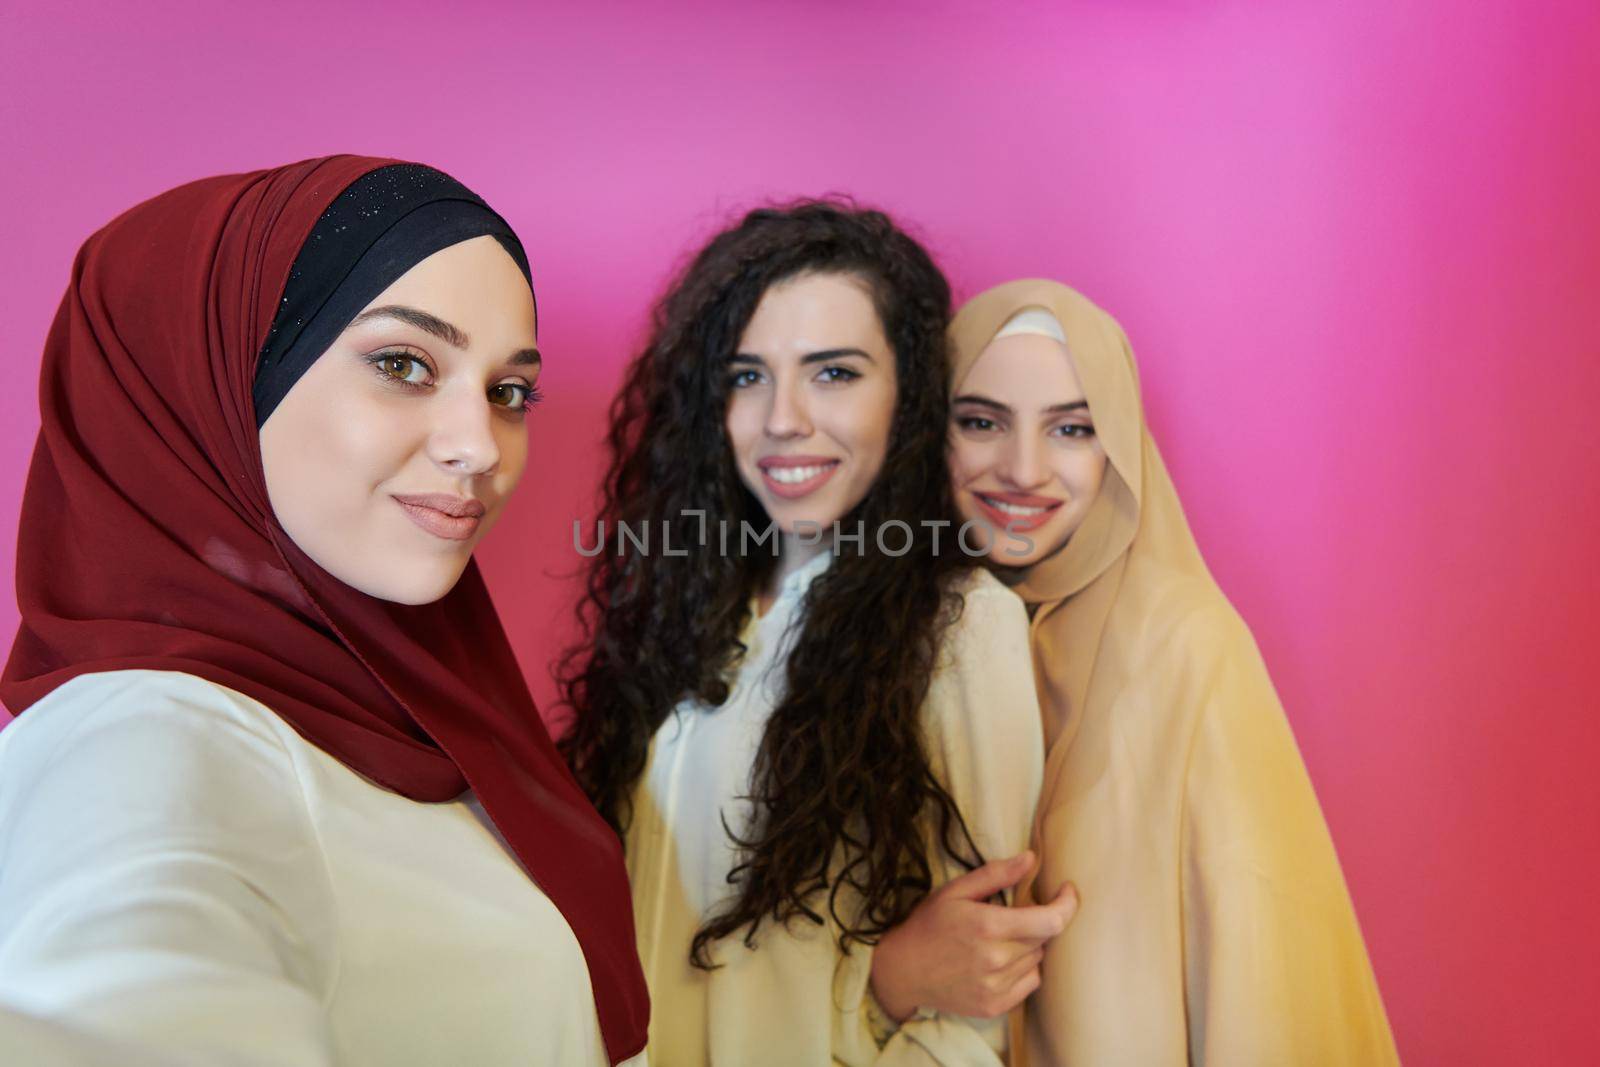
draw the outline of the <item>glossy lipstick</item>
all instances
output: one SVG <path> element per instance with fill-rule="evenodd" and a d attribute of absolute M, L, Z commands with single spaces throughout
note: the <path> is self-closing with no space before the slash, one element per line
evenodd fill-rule
<path fill-rule="evenodd" d="M 473 536 L 486 510 L 482 501 L 445 493 L 425 494 L 394 494 L 393 497 L 407 517 L 428 533 L 445 540 L 464 541 Z"/>

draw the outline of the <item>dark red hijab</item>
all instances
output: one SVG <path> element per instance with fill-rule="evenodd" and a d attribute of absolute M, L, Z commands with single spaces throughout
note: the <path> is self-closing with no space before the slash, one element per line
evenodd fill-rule
<path fill-rule="evenodd" d="M 441 602 L 413 607 L 377 600 L 341 583 L 301 553 L 277 523 L 268 503 L 251 394 L 257 361 L 297 254 L 324 210 L 347 186 L 390 160 L 335 155 L 275 169 L 196 181 L 138 205 L 87 239 L 45 345 L 40 392 L 42 424 L 25 488 L 18 545 L 17 591 L 23 622 L 0 683 L 0 699 L 18 715 L 73 676 L 134 668 L 189 672 L 258 699 L 318 747 L 370 779 L 407 798 L 438 802 L 472 788 L 524 867 L 565 916 L 586 957 L 605 1045 L 614 1063 L 638 1053 L 645 1045 L 648 1008 L 620 842 L 587 802 L 543 727 L 475 563 Z"/>

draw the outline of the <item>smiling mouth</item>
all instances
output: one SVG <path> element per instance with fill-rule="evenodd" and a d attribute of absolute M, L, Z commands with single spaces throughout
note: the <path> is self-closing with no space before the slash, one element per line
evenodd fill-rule
<path fill-rule="evenodd" d="M 1012 500 L 1005 500 L 990 494 L 974 492 L 974 496 L 995 526 L 1000 529 L 1019 531 L 1030 530 L 1042 525 L 1061 507 L 1064 501 L 1033 497 L 1030 503 L 1022 503 Z"/>
<path fill-rule="evenodd" d="M 775 495 L 788 499 L 806 496 L 826 483 L 840 465 L 840 460 L 812 460 L 808 457 L 799 463 L 779 458 L 763 461 L 758 464 L 767 488 Z"/>

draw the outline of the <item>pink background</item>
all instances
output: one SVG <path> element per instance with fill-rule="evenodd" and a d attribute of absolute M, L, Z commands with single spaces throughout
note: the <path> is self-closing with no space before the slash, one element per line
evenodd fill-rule
<path fill-rule="evenodd" d="M 963 296 L 1015 275 L 1051 275 L 1080 287 L 1121 318 L 1142 360 L 1153 421 L 1209 561 L 1262 643 L 1326 808 L 1405 1060 L 1412 1064 L 1592 1063 L 1600 936 L 1594 900 L 1600 838 L 1595 604 L 1600 598 L 1600 476 L 1592 407 L 1600 396 L 1600 346 L 1590 313 L 1600 272 L 1600 97 L 1592 67 L 1600 48 L 1600 7 L 1590 2 L 1120 3 L 667 5 L 312 4 L 58 3 L 0 12 L 0 124 L 7 146 L 0 196 L 10 206 L 0 266 L 10 387 L 0 392 L 0 550 L 10 556 L 26 458 L 35 432 L 37 355 L 80 239 L 123 207 L 183 180 L 342 150 L 396 155 L 439 164 L 487 196 L 524 234 L 540 290 L 548 401 L 533 423 L 535 469 L 482 558 L 537 695 L 549 702 L 548 663 L 570 635 L 571 519 L 587 513 L 604 407 L 669 269 L 735 211 L 771 196 L 841 190 L 892 209 L 928 241 Z M 0 639 L 17 618 L 5 595 Z"/>

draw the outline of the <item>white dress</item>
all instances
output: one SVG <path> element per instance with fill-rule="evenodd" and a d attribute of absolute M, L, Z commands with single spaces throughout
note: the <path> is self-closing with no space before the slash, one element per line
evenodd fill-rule
<path fill-rule="evenodd" d="M 803 593 L 833 557 L 826 551 L 787 578 L 767 614 L 751 620 L 741 638 L 747 649 L 729 698 L 717 709 L 690 700 L 676 708 L 654 738 L 647 768 L 636 791 L 626 846 L 640 948 L 652 999 L 650 1054 L 655 1067 L 715 1067 L 938 1064 L 971 1067 L 1002 1063 L 1006 1021 L 942 1017 L 909 1020 L 880 1048 L 873 1037 L 866 1000 L 872 952 L 858 943 L 841 956 L 835 928 L 798 919 L 786 928 L 764 922 L 752 952 L 738 934 L 710 946 L 715 971 L 696 970 L 689 962 L 690 943 L 706 914 L 731 892 L 725 878 L 738 859 L 721 820 L 740 831 L 749 825 L 748 779 L 766 722 L 783 692 L 785 659 L 799 628 Z M 1011 856 L 1026 847 L 1042 778 L 1042 742 L 1024 604 L 988 573 L 977 569 L 963 581 L 966 609 L 948 632 L 922 713 L 933 770 L 956 801 L 985 860 Z M 940 851 L 934 854 L 937 882 L 964 872 Z"/>
<path fill-rule="evenodd" d="M 313 1065 L 603 1065 L 607 1063 L 581 948 L 559 911 L 524 873 L 469 794 L 448 803 L 418 803 L 379 788 L 309 743 L 260 702 L 183 672 L 131 670 L 84 675 L 58 687 L 0 734 L 0 1062 L 38 1067 L 96 1064 L 309 1067 Z"/>

